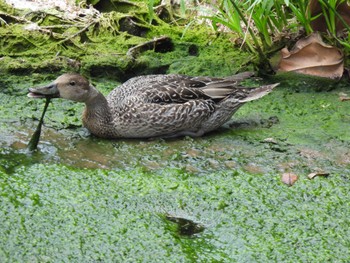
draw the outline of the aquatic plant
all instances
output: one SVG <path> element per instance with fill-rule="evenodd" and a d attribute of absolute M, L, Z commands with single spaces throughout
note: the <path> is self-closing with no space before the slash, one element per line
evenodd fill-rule
<path fill-rule="evenodd" d="M 44 108 L 40 119 L 38 125 L 29 142 L 27 148 L 30 150 L 28 151 L 33 151 L 37 149 L 37 146 L 39 142 L 40 138 L 42 125 L 43 125 L 44 117 L 45 114 L 51 99 L 52 98 L 47 97 L 46 99 Z"/>

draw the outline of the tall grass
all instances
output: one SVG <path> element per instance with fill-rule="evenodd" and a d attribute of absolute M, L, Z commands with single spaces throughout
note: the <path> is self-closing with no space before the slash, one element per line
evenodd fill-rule
<path fill-rule="evenodd" d="M 215 14 L 211 16 L 205 16 L 212 21 L 212 26 L 217 31 L 219 23 L 234 32 L 244 39 L 244 43 L 252 53 L 255 53 L 258 57 L 260 67 L 263 66 L 268 71 L 272 70 L 269 64 L 267 55 L 274 43 L 273 39 L 276 33 L 282 32 L 289 19 L 286 12 L 285 12 L 287 0 L 283 1 L 269 0 L 245 0 L 241 1 L 227 0 L 221 0 L 219 5 L 215 8 L 214 5 Z"/>
<path fill-rule="evenodd" d="M 286 4 L 291 10 L 296 20 L 298 21 L 299 25 L 303 27 L 307 35 L 314 31 L 313 30 L 311 26 L 311 22 L 315 19 L 318 17 L 317 16 L 313 17 L 312 18 L 310 10 L 308 7 L 310 1 L 308 0 L 298 0 L 300 1 L 295 1 L 287 3 Z"/>
<path fill-rule="evenodd" d="M 344 1 L 332 0 L 326 0 L 328 1 L 319 0 L 319 4 L 320 3 L 322 8 L 322 12 L 324 16 L 327 26 L 328 30 L 332 35 L 336 35 L 336 10 L 335 12 L 338 3 Z"/>

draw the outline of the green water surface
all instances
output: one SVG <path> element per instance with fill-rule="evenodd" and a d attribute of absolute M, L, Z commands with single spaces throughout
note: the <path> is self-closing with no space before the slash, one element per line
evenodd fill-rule
<path fill-rule="evenodd" d="M 349 182 L 350 176 L 350 102 L 340 102 L 338 94 L 348 92 L 347 85 L 340 84 L 330 91 L 299 90 L 301 82 L 291 86 L 289 82 L 284 82 L 272 93 L 262 99 L 244 105 L 230 122 L 218 131 L 200 138 L 181 138 L 174 140 L 104 140 L 92 137 L 81 126 L 80 117 L 82 105 L 56 99 L 49 107 L 38 152 L 29 153 L 25 147 L 36 126 L 44 101 L 25 98 L 27 79 L 19 77 L 9 92 L 0 92 L 0 146 L 0 256 L 1 262 L 350 262 L 350 229 Z M 284 172 L 292 172 L 300 177 L 291 188 L 282 183 L 280 177 Z M 95 85 L 106 94 L 118 83 L 100 80 Z M 306 175 L 316 171 L 328 172 L 329 176 L 309 180 Z"/>

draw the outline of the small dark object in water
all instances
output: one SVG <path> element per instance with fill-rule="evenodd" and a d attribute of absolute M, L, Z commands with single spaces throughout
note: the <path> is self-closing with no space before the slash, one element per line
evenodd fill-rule
<path fill-rule="evenodd" d="M 50 97 L 46 97 L 45 105 L 43 111 L 43 112 L 39 121 L 38 125 L 29 142 L 27 146 L 27 148 L 31 151 L 33 151 L 37 149 L 37 146 L 39 142 L 41 133 L 41 129 L 43 122 L 44 116 L 45 114 L 51 99 Z"/>
<path fill-rule="evenodd" d="M 167 214 L 166 219 L 177 224 L 178 228 L 178 233 L 182 236 L 189 236 L 189 237 L 204 231 L 204 226 L 189 219 L 178 217 L 168 215 Z"/>

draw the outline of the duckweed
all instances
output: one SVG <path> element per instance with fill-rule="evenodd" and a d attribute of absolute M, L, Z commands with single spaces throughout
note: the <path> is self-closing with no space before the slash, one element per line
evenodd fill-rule
<path fill-rule="evenodd" d="M 349 208 L 347 204 L 349 176 L 334 174 L 329 178 L 318 178 L 312 181 L 303 178 L 293 187 L 288 188 L 279 181 L 275 174 L 270 173 L 257 175 L 244 172 L 221 171 L 206 174 L 205 177 L 187 174 L 185 180 L 183 172 L 173 169 L 166 169 L 160 174 L 145 172 L 137 168 L 132 171 L 95 170 L 70 168 L 62 165 L 48 165 L 36 164 L 21 167 L 11 174 L 1 172 L 0 183 L 1 190 L 0 257 L 7 262 L 23 261 L 46 262 L 68 261 L 75 262 L 101 261 L 106 262 L 264 262 L 271 261 L 288 262 L 311 261 L 317 262 L 335 259 L 341 263 L 349 260 Z M 198 222 L 204 225 L 205 229 L 191 237 L 178 235 L 177 229 L 163 218 L 168 214 Z M 178 188 L 170 187 L 178 181 Z"/>
<path fill-rule="evenodd" d="M 284 85 L 265 98 L 243 106 L 229 124 L 218 131 L 201 138 L 182 138 L 174 140 L 103 140 L 89 136 L 77 117 L 83 109 L 81 105 L 55 99 L 48 111 L 39 151 L 32 153 L 26 152 L 25 147 L 36 125 L 32 118 L 40 115 L 43 100 L 24 100 L 19 95 L 23 83 L 13 88 L 13 93 L 1 93 L 1 100 L 6 102 L 1 106 L 0 196 L 0 257 L 3 262 L 55 262 L 59 261 L 80 262 L 100 261 L 107 262 L 287 262 L 319 262 L 330 261 L 347 262 L 350 258 L 349 208 L 347 204 L 350 169 L 349 152 L 349 103 L 339 101 L 339 92 L 348 92 L 342 85 L 330 92 L 296 92 Z M 281 172 L 295 172 L 300 178 L 291 188 L 280 182 Z M 97 86 L 107 93 L 116 83 L 96 79 Z M 307 180 L 307 174 L 319 170 L 330 172 L 329 176 Z"/>

